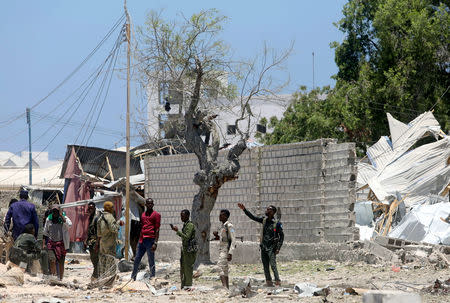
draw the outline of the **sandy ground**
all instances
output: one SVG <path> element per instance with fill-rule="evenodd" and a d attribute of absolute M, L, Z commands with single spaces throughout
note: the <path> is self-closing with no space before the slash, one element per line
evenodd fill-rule
<path fill-rule="evenodd" d="M 299 261 L 279 263 L 279 269 L 283 284 L 281 288 L 267 288 L 262 286 L 264 277 L 261 264 L 241 265 L 232 265 L 230 275 L 236 285 L 248 277 L 252 277 L 252 288 L 254 292 L 252 298 L 243 298 L 239 295 L 229 298 L 229 292 L 221 287 L 219 279 L 214 266 L 200 266 L 201 276 L 194 280 L 194 290 L 190 292 L 180 290 L 179 269 L 179 262 L 167 263 L 157 263 L 157 278 L 150 280 L 150 285 L 154 286 L 156 290 L 167 288 L 177 288 L 168 291 L 166 295 L 156 296 L 152 294 L 144 280 L 128 283 L 130 273 L 119 273 L 119 278 L 112 289 L 92 290 L 86 289 L 92 270 L 92 266 L 88 260 L 78 260 L 80 264 L 66 264 L 65 277 L 63 281 L 73 285 L 79 285 L 82 289 L 75 289 L 59 286 L 51 286 L 39 277 L 32 277 L 25 273 L 25 281 L 23 286 L 8 286 L 0 289 L 0 302 L 134 302 L 203 302 L 207 303 L 222 302 L 284 302 L 289 301 L 312 302 L 362 302 L 362 295 L 347 295 L 344 290 L 349 287 L 355 288 L 360 292 L 369 289 L 381 289 L 400 290 L 419 293 L 423 302 L 450 302 L 450 296 L 431 294 L 421 290 L 433 284 L 436 279 L 443 281 L 450 278 L 450 269 L 437 270 L 430 266 L 422 267 L 417 265 L 393 269 L 390 265 L 370 265 L 362 263 L 340 263 L 333 261 L 324 262 L 320 261 Z M 299 298 L 293 289 L 295 284 L 300 282 L 309 282 L 321 287 L 330 286 L 330 293 L 326 299 L 322 297 Z M 47 297 L 47 301 L 41 300 Z"/>

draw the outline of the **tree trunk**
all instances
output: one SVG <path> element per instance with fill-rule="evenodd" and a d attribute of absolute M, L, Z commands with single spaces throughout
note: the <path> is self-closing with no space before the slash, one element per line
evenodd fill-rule
<path fill-rule="evenodd" d="M 197 253 L 196 265 L 201 264 L 211 264 L 210 255 L 210 250 L 209 241 L 211 229 L 211 222 L 210 215 L 215 203 L 217 196 L 217 189 L 212 195 L 207 188 L 200 187 L 199 192 L 194 197 L 192 208 L 192 221 L 196 228 L 196 236 L 198 243 L 198 247 L 199 249 Z"/>

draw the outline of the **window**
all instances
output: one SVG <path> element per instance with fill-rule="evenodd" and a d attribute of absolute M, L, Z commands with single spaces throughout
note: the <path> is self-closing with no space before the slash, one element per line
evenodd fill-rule
<path fill-rule="evenodd" d="M 266 126 L 259 124 L 256 125 L 257 132 L 262 133 L 266 133 Z"/>
<path fill-rule="evenodd" d="M 182 117 L 184 117 L 180 114 L 160 114 L 158 118 L 159 126 L 159 130 L 160 138 L 167 138 L 165 139 L 175 138 L 180 131 L 183 131 L 182 124 Z"/>
<path fill-rule="evenodd" d="M 158 116 L 159 132 L 160 138 L 165 138 L 164 124 L 167 122 L 168 118 L 168 114 L 161 114 Z"/>
<path fill-rule="evenodd" d="M 182 82 L 178 81 L 174 82 L 175 81 L 160 81 L 159 84 L 159 104 L 164 105 L 167 101 L 171 104 L 182 104 L 183 100 Z"/>
<path fill-rule="evenodd" d="M 236 134 L 236 125 L 227 125 L 227 135 L 231 135 Z"/>
<path fill-rule="evenodd" d="M 162 105 L 164 105 L 166 101 L 165 98 L 169 95 L 168 90 L 169 86 L 167 82 L 163 81 L 160 81 L 159 86 L 159 103 Z"/>

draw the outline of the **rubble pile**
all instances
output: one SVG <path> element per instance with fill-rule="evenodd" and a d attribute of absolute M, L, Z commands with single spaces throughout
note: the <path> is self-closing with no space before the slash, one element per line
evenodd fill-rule
<path fill-rule="evenodd" d="M 367 163 L 362 160 L 358 165 L 358 173 L 357 182 L 359 186 L 358 192 L 368 190 L 367 199 L 357 202 L 355 208 L 357 224 L 373 227 L 373 236 L 385 236 L 404 240 L 434 244 L 450 245 L 450 205 L 449 201 L 450 179 L 450 137 L 441 130 L 439 124 L 431 112 L 425 112 L 406 125 L 395 119 L 388 112 L 387 116 L 390 130 L 390 137 L 384 136 L 367 149 Z"/>
<path fill-rule="evenodd" d="M 438 295 L 449 295 L 450 293 L 450 277 L 449 279 L 445 281 L 441 281 L 438 279 L 437 278 L 433 285 L 430 286 L 423 289 L 422 291 L 425 292 Z"/>

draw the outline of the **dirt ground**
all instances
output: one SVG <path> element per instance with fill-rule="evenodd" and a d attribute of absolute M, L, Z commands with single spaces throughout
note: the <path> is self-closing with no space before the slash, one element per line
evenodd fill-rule
<path fill-rule="evenodd" d="M 423 302 L 431 302 L 435 303 L 450 302 L 450 296 L 426 293 L 423 289 L 434 284 L 435 280 L 445 281 L 450 278 L 450 272 L 449 268 L 437 270 L 430 266 L 423 267 L 415 266 L 393 268 L 389 265 L 370 265 L 363 263 L 341 263 L 334 261 L 302 261 L 284 262 L 278 264 L 282 283 L 282 288 L 271 288 L 263 287 L 264 277 L 261 264 L 241 265 L 232 265 L 230 275 L 235 285 L 241 284 L 244 279 L 251 276 L 253 296 L 249 298 L 244 298 L 240 295 L 230 297 L 230 292 L 221 287 L 219 278 L 214 266 L 199 266 L 200 277 L 194 279 L 194 290 L 190 292 L 180 290 L 179 267 L 178 262 L 168 263 L 157 263 L 157 278 L 150 280 L 148 284 L 139 279 L 143 274 L 138 275 L 138 281 L 134 282 L 129 282 L 130 273 L 119 273 L 119 278 L 112 289 L 90 290 L 85 287 L 90 281 L 92 266 L 89 261 L 79 259 L 79 264 L 66 264 L 66 268 L 64 282 L 79 289 L 60 286 L 51 286 L 40 277 L 32 277 L 25 273 L 24 286 L 9 286 L 0 288 L 0 302 L 137 302 L 203 302 L 207 303 L 222 302 L 281 302 L 290 301 L 313 302 L 362 302 L 362 294 L 352 295 L 346 294 L 345 290 L 350 287 L 361 293 L 368 289 L 400 290 L 419 293 Z M 294 285 L 301 282 L 315 283 L 318 287 L 330 286 L 330 294 L 325 298 L 320 296 L 301 298 L 294 291 Z M 163 292 L 168 289 L 168 294 L 156 296 L 150 291 L 149 284 L 154 287 L 153 291 Z M 71 260 L 69 256 L 65 262 L 69 263 Z"/>

